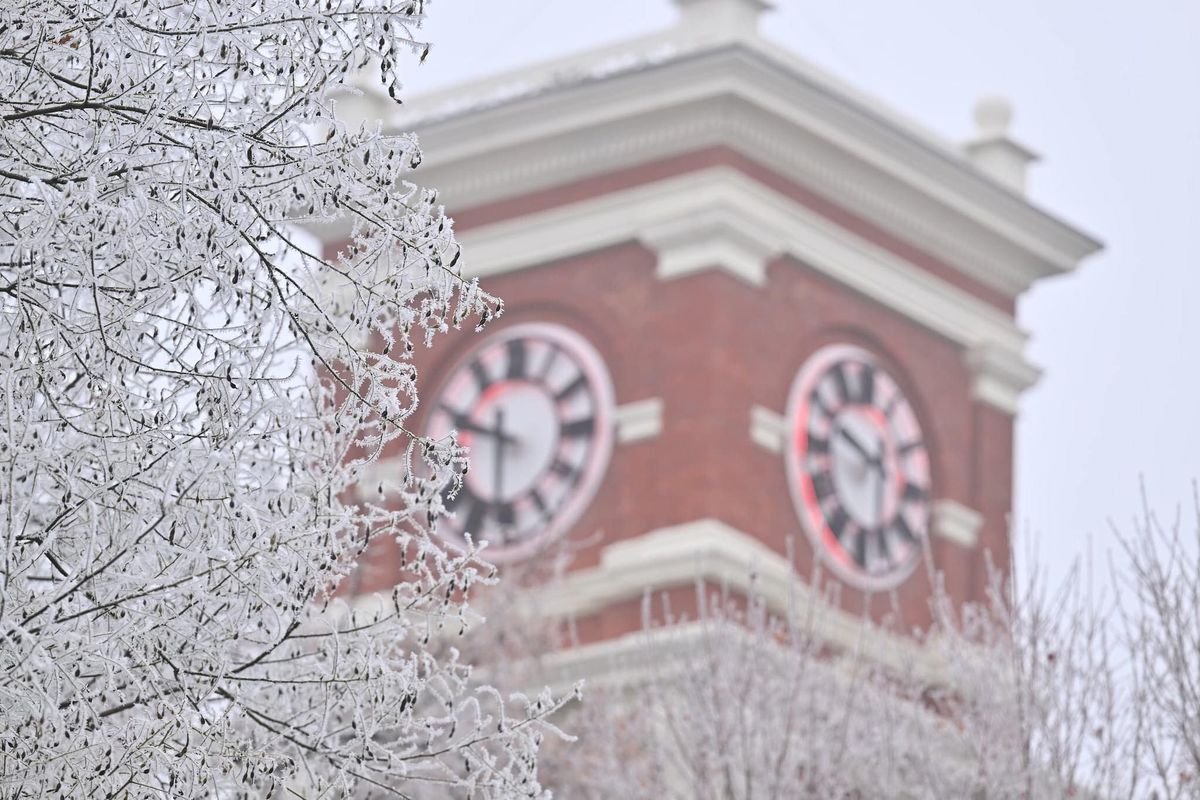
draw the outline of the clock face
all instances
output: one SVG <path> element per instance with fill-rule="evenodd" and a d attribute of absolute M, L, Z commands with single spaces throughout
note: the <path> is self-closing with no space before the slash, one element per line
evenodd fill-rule
<path fill-rule="evenodd" d="M 528 556 L 569 527 L 577 519 L 598 488 L 611 453 L 613 437 L 613 392 L 610 378 L 598 353 L 585 339 L 567 328 L 545 322 L 512 326 L 493 335 L 455 367 L 434 400 L 427 422 L 427 436 L 441 437 L 456 429 L 460 443 L 470 448 L 470 467 L 460 492 L 445 502 L 453 514 L 438 525 L 442 535 L 462 543 L 468 533 L 475 542 L 487 541 L 486 557 L 493 561 L 509 561 Z"/>
<path fill-rule="evenodd" d="M 892 588 L 909 576 L 922 557 L 930 516 L 930 462 L 917 417 L 896 382 L 870 352 L 856 346 L 840 344 L 822 348 L 802 367 L 793 385 L 788 406 L 789 437 L 786 456 L 789 485 L 800 520 L 813 545 L 838 576 L 861 589 L 876 590 Z"/>

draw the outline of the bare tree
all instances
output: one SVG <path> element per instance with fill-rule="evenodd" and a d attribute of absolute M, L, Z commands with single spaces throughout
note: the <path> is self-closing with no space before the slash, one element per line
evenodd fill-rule
<path fill-rule="evenodd" d="M 1172 537 L 1158 551 L 1141 548 L 1130 578 L 1147 597 L 1134 605 L 1137 639 L 1125 640 L 1116 624 L 1122 614 L 1115 600 L 1091 589 L 1086 569 L 1078 568 L 1053 592 L 1036 569 L 1021 583 L 993 572 L 987 604 L 957 606 L 937 587 L 930 627 L 907 631 L 897 616 L 880 628 L 862 621 L 863 641 L 876 643 L 859 651 L 836 647 L 816 635 L 814 604 L 775 614 L 756 590 L 746 598 L 698 585 L 697 613 L 691 622 L 670 613 L 647 614 L 645 639 L 635 658 L 646 667 L 633 682 L 589 686 L 585 701 L 567 722 L 580 744 L 546 751 L 542 766 L 548 784 L 572 797 L 757 798 L 970 798 L 974 800 L 1037 800 L 1055 798 L 1195 797 L 1194 756 L 1196 664 L 1194 594 L 1197 571 Z M 1139 666 L 1137 681 L 1128 668 L 1131 654 Z M 794 591 L 822 584 L 818 574 Z"/>
<path fill-rule="evenodd" d="M 1194 487 L 1191 532 L 1179 513 L 1168 525 L 1152 511 L 1143 493 L 1143 514 L 1134 524 L 1132 535 L 1120 535 L 1126 568 L 1116 570 L 1124 592 L 1122 605 L 1125 639 L 1132 667 L 1132 680 L 1143 736 L 1138 755 L 1150 791 L 1167 800 L 1200 797 L 1200 487 Z"/>
<path fill-rule="evenodd" d="M 474 687 L 453 650 L 437 658 L 426 641 L 463 615 L 467 591 L 491 577 L 431 535 L 446 483 L 461 480 L 466 455 L 452 441 L 421 440 L 403 427 L 418 400 L 410 350 L 452 326 L 486 323 L 502 307 L 455 271 L 459 251 L 435 195 L 403 180 L 421 156 L 412 137 L 382 137 L 376 129 L 349 130 L 335 119 L 331 95 L 350 73 L 369 65 L 395 96 L 400 60 L 429 50 L 417 37 L 422 0 L 266 0 L 178 3 L 165 0 L 17 0 L 0 5 L 0 571 L 0 795 L 35 797 L 293 795 L 316 797 L 358 790 L 411 797 L 420 785 L 474 797 L 538 796 L 536 752 L 553 698 L 507 702 L 493 690 Z M 319 613 L 358 554 L 374 537 L 398 537 L 408 570 L 383 609 L 367 616 Z M 402 490 L 367 505 L 345 501 L 364 466 L 386 448 L 408 454 Z M 308 245 L 293 226 L 298 220 L 342 226 L 348 244 L 334 255 Z"/>

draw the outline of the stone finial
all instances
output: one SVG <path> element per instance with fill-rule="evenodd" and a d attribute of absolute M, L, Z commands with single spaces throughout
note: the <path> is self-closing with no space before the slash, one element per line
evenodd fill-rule
<path fill-rule="evenodd" d="M 963 148 L 968 158 L 978 169 L 1018 194 L 1024 194 L 1026 185 L 1026 173 L 1028 165 L 1038 159 L 1038 155 L 1011 138 L 1008 131 L 1013 117 L 1012 104 L 1005 98 L 997 96 L 985 96 L 978 100 L 974 109 L 974 117 L 977 128 L 976 136 L 964 144 Z"/>
<path fill-rule="evenodd" d="M 732 38 L 757 34 L 759 16 L 764 11 L 774 7 L 774 0 L 672 0 L 680 10 L 680 26 L 703 38 Z"/>
<path fill-rule="evenodd" d="M 1002 137 L 1006 136 L 1013 117 L 1013 110 L 1011 102 L 1006 98 L 999 96 L 984 96 L 977 101 L 974 110 L 973 115 L 980 135 L 990 137 Z"/>

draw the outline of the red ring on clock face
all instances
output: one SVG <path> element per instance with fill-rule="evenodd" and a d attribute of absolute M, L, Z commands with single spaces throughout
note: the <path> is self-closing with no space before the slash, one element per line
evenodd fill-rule
<path fill-rule="evenodd" d="M 436 395 L 426 425 L 426 434 L 437 439 L 457 429 L 459 441 L 471 450 L 470 469 L 460 492 L 445 502 L 452 515 L 439 521 L 439 534 L 462 545 L 466 537 L 487 542 L 486 559 L 496 562 L 512 561 L 532 555 L 575 522 L 599 488 L 613 445 L 613 392 L 610 377 L 599 354 L 583 337 L 565 327 L 548 323 L 529 323 L 508 327 L 492 335 L 455 365 Z"/>
<path fill-rule="evenodd" d="M 928 533 L 930 501 L 930 461 L 917 417 L 896 381 L 870 352 L 854 345 L 838 344 L 819 349 L 801 368 L 790 391 L 787 415 L 789 433 L 785 456 L 789 487 L 800 522 L 814 548 L 840 579 L 865 590 L 882 590 L 896 586 L 910 575 L 922 557 Z"/>

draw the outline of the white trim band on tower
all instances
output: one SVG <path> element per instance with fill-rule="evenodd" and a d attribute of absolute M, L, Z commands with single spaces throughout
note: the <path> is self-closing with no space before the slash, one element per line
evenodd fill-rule
<path fill-rule="evenodd" d="M 655 530 L 634 538 L 614 542 L 603 549 L 599 566 L 570 572 L 532 599 L 536 607 L 556 617 L 578 618 L 594 614 L 617 603 L 642 598 L 648 593 L 704 582 L 722 586 L 741 594 L 758 593 L 773 612 L 812 621 L 814 635 L 836 647 L 848 649 L 860 648 L 879 662 L 894 666 L 920 659 L 919 647 L 909 639 L 864 624 L 864 619 L 829 604 L 818 592 L 798 577 L 788 560 L 748 534 L 715 519 L 703 519 Z"/>
<path fill-rule="evenodd" d="M 718 166 L 465 231 L 458 236 L 467 252 L 470 274 L 482 277 L 509 272 L 630 241 L 641 241 L 652 249 L 661 246 L 659 276 L 668 277 L 703 268 L 702 262 L 732 272 L 753 285 L 764 279 L 768 261 L 776 252 L 787 255 L 981 357 L 967 361 L 976 379 L 978 398 L 1012 414 L 1017 410 L 1016 400 L 1038 373 L 1023 357 L 1026 336 L 1007 314 L 873 243 L 829 222 L 812 210 L 731 167 Z M 703 260 L 679 235 L 696 219 L 703 219 L 730 246 Z"/>

